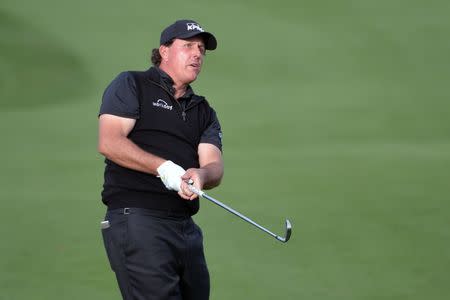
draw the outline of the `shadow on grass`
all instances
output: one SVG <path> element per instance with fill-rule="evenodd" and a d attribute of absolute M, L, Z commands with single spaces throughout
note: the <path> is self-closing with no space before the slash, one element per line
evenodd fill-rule
<path fill-rule="evenodd" d="M 89 76 L 80 59 L 57 41 L 26 22 L 1 11 L 0 13 L 0 111 L 15 111 L 25 109 L 36 108 L 49 105 L 68 102 L 87 93 L 92 84 Z"/>

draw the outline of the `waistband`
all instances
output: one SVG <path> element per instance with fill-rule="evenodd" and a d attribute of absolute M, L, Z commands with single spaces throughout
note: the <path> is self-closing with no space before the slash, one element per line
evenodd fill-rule
<path fill-rule="evenodd" d="M 110 209 L 108 208 L 107 212 L 110 214 L 121 214 L 125 215 L 132 214 L 144 214 L 153 216 L 158 217 L 165 218 L 186 219 L 191 218 L 190 214 L 183 213 L 169 210 L 158 210 L 142 208 L 132 207 L 127 207 L 125 208 L 118 208 Z"/>

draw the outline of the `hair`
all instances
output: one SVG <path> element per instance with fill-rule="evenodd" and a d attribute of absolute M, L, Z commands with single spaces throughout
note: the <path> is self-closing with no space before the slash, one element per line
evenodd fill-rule
<path fill-rule="evenodd" d="M 151 61 L 154 66 L 158 66 L 159 68 L 162 59 L 161 55 L 159 51 L 159 48 L 153 48 L 151 52 Z M 173 40 L 171 40 L 163 44 L 164 46 L 169 47 L 173 42 Z"/>

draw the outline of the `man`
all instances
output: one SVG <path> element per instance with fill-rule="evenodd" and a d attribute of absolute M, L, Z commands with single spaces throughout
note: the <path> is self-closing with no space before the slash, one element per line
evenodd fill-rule
<path fill-rule="evenodd" d="M 195 94 L 190 84 L 195 81 L 201 70 L 206 50 L 214 50 L 217 46 L 216 38 L 193 20 L 179 20 L 165 29 L 161 34 L 159 48 L 152 51 L 152 62 L 154 66 L 143 72 L 124 72 L 114 79 L 105 91 L 100 109 L 98 150 L 106 159 L 102 200 L 108 207 L 102 231 L 105 246 L 111 266 L 116 275 L 123 299 L 189 299 L 200 300 L 209 298 L 209 275 L 203 252 L 203 240 L 201 230 L 190 217 L 199 211 L 199 198 L 190 191 L 187 182 L 191 180 L 198 189 L 208 189 L 219 185 L 223 174 L 221 131 L 215 112 L 204 98 Z"/>

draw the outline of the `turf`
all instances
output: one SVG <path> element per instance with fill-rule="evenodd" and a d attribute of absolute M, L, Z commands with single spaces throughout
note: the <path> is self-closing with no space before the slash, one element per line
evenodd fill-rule
<path fill-rule="evenodd" d="M 450 267 L 450 201 L 450 123 L 449 119 L 450 5 L 444 1 L 234 1 L 173 1 L 160 3 L 145 1 L 36 1 L 4 0 L 0 5 L 0 121 L 1 134 L 0 177 L 1 186 L 0 299 L 119 299 L 119 294 L 105 255 L 99 230 L 99 222 L 105 212 L 100 200 L 103 169 L 102 157 L 96 152 L 97 114 L 103 89 L 116 74 L 124 70 L 141 70 L 147 68 L 149 51 L 157 45 L 161 28 L 178 18 L 194 18 L 219 38 L 219 48 L 207 56 L 203 71 L 193 88 L 206 96 L 218 112 L 224 132 L 224 154 L 226 172 L 222 185 L 209 193 L 276 232 L 282 233 L 284 218 L 289 217 L 293 224 L 293 236 L 288 244 L 283 245 L 212 204 L 204 202 L 196 219 L 205 233 L 205 247 L 212 280 L 212 299 L 449 299 L 448 271 Z"/>

